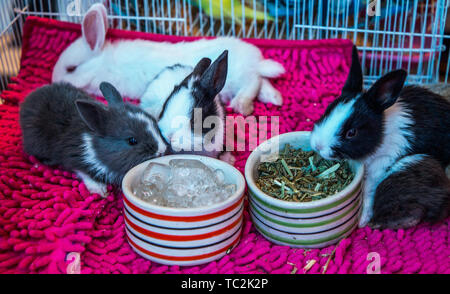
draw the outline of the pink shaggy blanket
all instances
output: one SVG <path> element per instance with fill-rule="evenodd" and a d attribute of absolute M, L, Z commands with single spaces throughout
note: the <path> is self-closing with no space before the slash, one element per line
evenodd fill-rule
<path fill-rule="evenodd" d="M 377 259 L 368 253 L 376 252 L 380 258 L 381 273 L 450 273 L 450 220 L 434 225 L 423 224 L 408 230 L 373 230 L 367 227 L 356 230 L 339 244 L 322 249 L 306 250 L 277 246 L 264 239 L 254 228 L 246 211 L 242 238 L 238 246 L 221 260 L 200 266 L 190 267 L 168 266 L 157 264 L 144 259 L 134 253 L 126 241 L 122 208 L 122 195 L 118 193 L 105 199 L 95 195 L 90 195 L 85 186 L 71 173 L 45 166 L 23 153 L 18 117 L 19 104 L 31 90 L 50 82 L 52 69 L 59 55 L 67 45 L 80 35 L 79 25 L 32 17 L 28 17 L 23 36 L 23 48 L 20 73 L 1 95 L 0 116 L 0 249 L 0 273 L 63 273 L 77 271 L 73 266 L 79 259 L 82 273 L 323 273 L 365 273 L 376 268 L 369 264 Z M 352 44 L 346 40 L 302 41 L 248 40 L 261 48 L 265 56 L 283 63 L 288 72 L 273 83 L 282 92 L 285 104 L 281 107 L 256 103 L 254 115 L 280 116 L 280 133 L 297 130 L 310 130 L 327 105 L 339 95 L 348 71 Z M 122 38 L 142 38 L 155 40 L 176 41 L 189 39 L 116 30 L 110 30 L 108 37 L 113 39 Z M 249 152 L 236 152 L 236 167 L 242 172 Z M 229 115 L 235 115 L 228 110 Z"/>

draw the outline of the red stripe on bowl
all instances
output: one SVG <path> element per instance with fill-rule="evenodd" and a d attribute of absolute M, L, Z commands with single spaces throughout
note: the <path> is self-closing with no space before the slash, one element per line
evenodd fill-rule
<path fill-rule="evenodd" d="M 223 215 L 231 211 L 239 205 L 243 199 L 244 195 L 237 201 L 230 206 L 220 211 L 208 214 L 196 216 L 171 216 L 158 214 L 147 211 L 140 208 L 131 203 L 123 193 L 123 198 L 128 207 L 137 212 L 147 217 L 161 220 L 172 221 L 195 222 L 199 221 L 203 221 L 215 218 Z"/>
<path fill-rule="evenodd" d="M 194 256 L 172 256 L 164 255 L 153 252 L 150 251 L 141 247 L 131 240 L 131 238 L 127 235 L 128 242 L 136 249 L 141 252 L 147 255 L 160 259 L 168 260 L 173 261 L 192 261 L 204 259 L 220 254 L 226 251 L 230 248 L 231 248 L 238 242 L 240 238 L 240 234 L 238 234 L 237 238 L 230 244 L 216 251 L 205 254 Z"/>
<path fill-rule="evenodd" d="M 230 230 L 237 225 L 243 218 L 243 214 L 235 221 L 226 227 L 219 230 L 203 234 L 187 236 L 170 235 L 153 232 L 140 227 L 129 220 L 125 213 L 123 216 L 127 224 L 131 226 L 134 230 L 148 237 L 161 240 L 168 241 L 194 241 L 206 239 L 217 236 Z"/>

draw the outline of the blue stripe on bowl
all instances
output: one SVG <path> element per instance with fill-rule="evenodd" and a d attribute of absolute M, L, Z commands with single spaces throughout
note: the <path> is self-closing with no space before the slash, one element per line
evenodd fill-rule
<path fill-rule="evenodd" d="M 162 229 L 173 230 L 193 230 L 207 228 L 215 226 L 225 222 L 233 218 L 239 214 L 242 213 L 243 208 L 242 204 L 237 211 L 234 214 L 227 218 L 221 221 L 207 225 L 206 225 L 195 227 L 178 228 L 161 226 L 153 224 L 143 220 L 142 219 L 138 217 L 133 213 L 124 205 L 124 209 L 128 214 L 130 216 L 141 223 L 149 226 Z"/>

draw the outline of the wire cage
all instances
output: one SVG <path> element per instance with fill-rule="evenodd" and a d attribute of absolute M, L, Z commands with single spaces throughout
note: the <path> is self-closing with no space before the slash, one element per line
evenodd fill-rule
<path fill-rule="evenodd" d="M 445 32 L 447 15 L 450 5 L 450 0 L 244 0 L 1 0 L 0 5 L 0 52 L 1 88 L 5 88 L 8 82 L 8 78 L 17 74 L 20 64 L 21 37 L 24 20 L 29 15 L 44 17 L 73 22 L 80 22 L 84 14 L 93 3 L 102 2 L 108 7 L 111 27 L 162 34 L 192 36 L 232 36 L 243 38 L 289 39 L 290 40 L 340 38 L 350 39 L 359 47 L 365 78 L 365 86 L 369 85 L 386 72 L 398 68 L 405 68 L 409 73 L 408 82 L 425 84 L 439 82 L 448 82 L 450 57 L 447 48 L 450 38 Z"/>

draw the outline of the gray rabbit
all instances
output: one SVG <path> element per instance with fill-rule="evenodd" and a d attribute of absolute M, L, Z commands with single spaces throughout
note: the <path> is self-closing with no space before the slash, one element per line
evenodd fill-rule
<path fill-rule="evenodd" d="M 25 152 L 34 156 L 43 163 L 49 165 L 59 165 L 66 169 L 76 172 L 91 192 L 106 196 L 106 184 L 120 185 L 125 173 L 134 166 L 147 160 L 165 154 L 168 150 L 167 144 L 161 135 L 155 119 L 138 107 L 124 102 L 120 94 L 111 84 L 104 82 L 99 85 L 101 91 L 108 102 L 108 106 L 96 101 L 83 91 L 65 83 L 57 83 L 41 87 L 30 94 L 20 106 L 20 123 L 23 135 L 23 144 Z"/>

